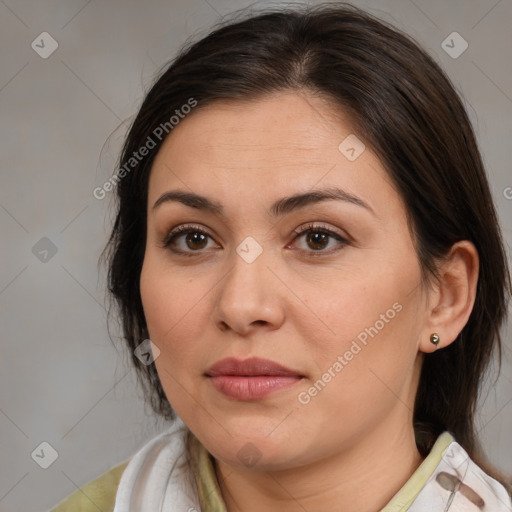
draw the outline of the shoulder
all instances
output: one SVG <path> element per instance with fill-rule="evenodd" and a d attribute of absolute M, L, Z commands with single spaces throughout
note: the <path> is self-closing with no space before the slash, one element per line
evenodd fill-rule
<path fill-rule="evenodd" d="M 122 475 L 129 462 L 129 459 L 111 469 L 78 489 L 53 508 L 50 512 L 96 512 L 100 510 L 107 512 L 113 511 L 118 487 Z"/>

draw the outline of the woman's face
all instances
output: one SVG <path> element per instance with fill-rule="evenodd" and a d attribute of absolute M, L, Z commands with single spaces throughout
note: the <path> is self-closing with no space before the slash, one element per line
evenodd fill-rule
<path fill-rule="evenodd" d="M 176 126 L 157 154 L 149 180 L 147 242 L 140 283 L 142 300 L 150 337 L 161 351 L 155 362 L 164 390 L 174 410 L 216 459 L 236 467 L 289 468 L 327 458 L 364 442 L 369 447 L 411 431 L 413 402 L 421 364 L 418 348 L 425 331 L 427 301 L 420 284 L 420 267 L 408 229 L 404 204 L 374 153 L 355 139 L 349 122 L 329 114 L 333 106 L 309 95 L 287 92 L 244 103 L 219 102 L 190 114 Z M 196 197 L 193 204 L 175 199 L 158 200 L 171 191 Z M 288 371 L 266 363 L 250 365 L 250 358 L 270 360 Z M 230 357 L 239 363 L 228 362 L 214 371 L 211 366 Z M 325 199 L 326 190 L 338 190 L 337 198 Z"/>

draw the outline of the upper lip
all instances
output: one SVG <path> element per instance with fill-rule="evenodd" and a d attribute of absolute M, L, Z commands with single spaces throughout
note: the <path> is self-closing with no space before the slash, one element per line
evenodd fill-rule
<path fill-rule="evenodd" d="M 206 375 L 211 377 L 223 375 L 238 376 L 263 376 L 267 375 L 278 376 L 301 376 L 299 373 L 270 360 L 253 357 L 245 360 L 239 360 L 235 358 L 229 358 L 223 359 L 215 363 L 207 370 Z"/>

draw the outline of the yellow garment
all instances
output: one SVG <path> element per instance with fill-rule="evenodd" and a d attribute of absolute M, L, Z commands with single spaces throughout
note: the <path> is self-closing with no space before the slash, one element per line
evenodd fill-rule
<path fill-rule="evenodd" d="M 424 460 L 405 484 L 395 495 L 391 500 L 380 512 L 406 512 L 415 499 L 427 482 L 431 474 L 435 471 L 448 447 L 454 440 L 453 436 L 448 432 L 443 432 L 437 439 L 429 454 Z"/>
<path fill-rule="evenodd" d="M 217 478 L 214 467 L 214 460 L 212 456 L 194 436 L 192 436 L 192 444 L 191 451 L 193 460 L 197 461 L 197 470 L 193 471 L 197 487 L 202 512 L 226 512 L 225 504 L 219 487 Z"/>
<path fill-rule="evenodd" d="M 123 472 L 129 462 L 129 459 L 111 469 L 105 473 L 81 487 L 72 494 L 59 503 L 51 512 L 98 512 L 99 510 L 103 512 L 113 512 L 117 490 Z"/>
<path fill-rule="evenodd" d="M 117 490 L 123 472 L 130 460 L 128 460 L 117 466 L 80 488 L 49 512 L 99 512 L 113 512 Z M 428 479 L 440 462 L 447 448 L 454 439 L 447 431 L 439 436 L 430 453 L 405 484 L 395 495 L 389 503 L 380 512 L 406 512 L 409 507 L 426 483 Z M 197 461 L 199 470 L 195 477 L 198 488 L 202 512 L 227 512 L 217 481 L 212 458 L 208 451 L 196 440 L 194 446 L 194 456 Z"/>

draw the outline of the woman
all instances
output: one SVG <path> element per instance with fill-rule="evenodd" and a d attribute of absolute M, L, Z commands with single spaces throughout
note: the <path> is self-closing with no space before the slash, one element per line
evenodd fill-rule
<path fill-rule="evenodd" d="M 431 58 L 405 35 L 355 7 L 330 5 L 273 11 L 224 25 L 183 51 L 149 91 L 127 137 L 113 182 L 117 186 L 118 212 L 107 250 L 110 289 L 119 307 L 126 340 L 148 399 L 157 413 L 174 422 L 169 430 L 151 440 L 118 469 L 114 485 L 116 511 L 279 511 L 511 511 L 510 481 L 490 467 L 478 444 L 473 415 L 480 383 L 494 350 L 500 350 L 499 328 L 504 319 L 510 290 L 510 277 L 490 191 L 470 121 L 451 83 Z"/>

